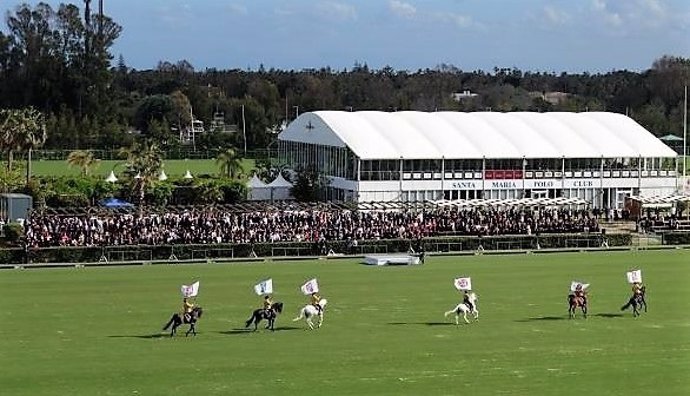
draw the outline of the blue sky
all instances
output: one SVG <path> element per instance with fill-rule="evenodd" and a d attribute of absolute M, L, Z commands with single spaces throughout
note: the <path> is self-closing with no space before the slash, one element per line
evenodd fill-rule
<path fill-rule="evenodd" d="M 125 28 L 114 49 L 115 56 L 122 54 L 129 65 L 138 69 L 154 68 L 159 60 L 189 60 L 198 70 L 209 67 L 255 69 L 262 63 L 266 68 L 295 69 L 329 67 L 336 69 L 351 68 L 357 61 L 378 69 L 385 66 L 413 71 L 420 68 L 432 68 L 442 63 L 454 65 L 463 70 L 491 70 L 495 67 L 516 67 L 523 70 L 555 72 L 604 72 L 623 69 L 647 70 L 655 59 L 665 54 L 690 58 L 690 0 L 302 0 L 105 0 L 105 11 Z M 21 2 L 14 0 L 0 0 L 0 9 L 7 9 Z M 60 2 L 48 0 L 48 4 L 55 5 Z M 84 2 L 73 0 L 81 8 Z"/>

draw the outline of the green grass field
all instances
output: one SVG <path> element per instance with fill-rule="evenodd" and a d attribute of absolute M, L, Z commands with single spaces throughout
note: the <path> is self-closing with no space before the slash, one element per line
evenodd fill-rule
<path fill-rule="evenodd" d="M 353 260 L 29 270 L 0 271 L 0 285 L 6 309 L 0 333 L 0 392 L 4 395 L 280 395 L 314 394 L 329 395 L 502 395 L 690 395 L 690 251 L 678 250 L 661 252 L 627 252 L 457 257 L 428 257 L 426 265 L 411 267 L 368 267 Z M 161 327 L 180 304 L 179 285 L 201 280 L 199 303 L 205 310 L 196 338 L 179 335 L 173 339 L 162 336 Z M 242 323 L 261 302 L 251 287 L 266 276 L 274 278 L 275 300 L 284 301 L 287 310 L 277 320 L 277 331 L 244 332 Z M 310 277 L 318 277 L 323 296 L 329 300 L 323 328 L 313 331 L 305 331 L 306 323 L 290 321 L 307 300 L 297 288 Z M 479 298 L 480 322 L 456 326 L 442 315 L 459 301 L 461 295 L 452 286 L 453 277 L 470 275 Z M 642 268 L 650 311 L 637 319 L 618 310 L 630 295 L 624 272 L 634 267 Z M 567 319 L 566 294 L 571 279 L 591 282 L 590 318 Z"/>
<path fill-rule="evenodd" d="M 214 159 L 195 159 L 191 160 L 164 160 L 164 169 L 167 175 L 171 177 L 182 177 L 188 169 L 194 175 L 217 175 L 219 172 L 219 168 Z M 32 162 L 32 171 L 35 176 L 75 176 L 80 174 L 80 169 L 77 167 L 70 167 L 66 161 L 52 160 L 38 160 Z M 104 160 L 93 170 L 93 174 L 104 177 L 105 178 L 113 169 L 118 177 L 124 171 L 124 162 L 121 160 Z M 243 162 L 243 166 L 246 174 L 254 168 L 254 161 L 246 158 Z"/>

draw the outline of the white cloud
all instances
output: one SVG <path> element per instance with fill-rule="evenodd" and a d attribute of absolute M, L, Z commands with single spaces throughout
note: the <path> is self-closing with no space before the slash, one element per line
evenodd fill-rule
<path fill-rule="evenodd" d="M 565 12 L 554 7 L 548 5 L 544 7 L 544 16 L 547 22 L 552 25 L 563 25 L 569 22 L 570 16 Z"/>
<path fill-rule="evenodd" d="M 461 28 L 467 28 L 475 25 L 473 19 L 469 16 L 464 15 L 456 13 L 448 12 L 446 13 L 436 13 L 432 14 L 433 19 L 447 23 L 453 24 Z"/>
<path fill-rule="evenodd" d="M 398 0 L 390 0 L 388 4 L 391 11 L 395 14 L 401 17 L 412 18 L 416 15 L 417 9 L 411 4 Z"/>
<path fill-rule="evenodd" d="M 682 24 L 680 10 L 670 11 L 666 0 L 628 0 L 622 1 L 600 0 L 591 0 L 591 9 L 594 16 L 602 21 L 611 28 L 620 29 L 638 30 L 642 28 L 650 29 L 667 28 L 671 25 Z"/>
<path fill-rule="evenodd" d="M 332 1 L 320 2 L 322 3 L 317 4 L 316 9 L 318 13 L 325 16 L 341 20 L 352 20 L 357 18 L 357 13 L 355 9 L 352 5 Z"/>
<path fill-rule="evenodd" d="M 232 3 L 227 5 L 227 7 L 230 11 L 232 14 L 243 15 L 247 15 L 248 13 L 246 6 L 236 3 Z"/>

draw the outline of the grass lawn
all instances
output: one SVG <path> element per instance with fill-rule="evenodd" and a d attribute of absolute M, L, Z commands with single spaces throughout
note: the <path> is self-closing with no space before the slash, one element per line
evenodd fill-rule
<path fill-rule="evenodd" d="M 191 160 L 164 160 L 164 169 L 167 175 L 173 177 L 182 177 L 188 169 L 195 176 L 204 174 L 217 175 L 219 172 L 219 168 L 214 159 L 206 159 L 204 160 L 195 159 Z M 32 162 L 32 170 L 34 175 L 41 176 L 62 176 L 71 175 L 75 176 L 80 174 L 80 169 L 77 167 L 70 167 L 66 161 L 52 160 L 38 160 Z M 112 169 L 119 176 L 124 169 L 124 163 L 120 160 L 104 160 L 99 163 L 98 167 L 94 169 L 94 174 L 106 177 Z M 247 175 L 254 167 L 254 160 L 250 159 L 243 159 L 243 167 Z"/>
<path fill-rule="evenodd" d="M 328 395 L 556 395 L 690 395 L 690 250 L 460 257 L 428 257 L 426 265 L 410 267 L 369 267 L 352 260 L 61 269 L 7 270 L 0 272 L 0 287 L 5 305 L 3 325 L 0 329 L 0 388 L 3 395 L 277 395 L 317 394 Z M 205 309 L 197 337 L 164 337 L 160 328 L 180 305 L 179 285 L 199 279 L 201 283 L 199 302 Z M 253 293 L 253 285 L 265 277 L 273 277 L 276 300 L 284 302 L 286 309 L 277 322 L 277 331 L 244 332 L 243 323 L 261 299 Z M 307 300 L 297 287 L 311 277 L 318 277 L 323 296 L 329 300 L 322 329 L 305 331 L 305 323 L 290 321 Z M 461 299 L 451 279 L 469 274 L 479 298 L 480 322 L 456 326 L 442 315 Z M 618 310 L 630 295 L 624 272 L 634 267 L 642 268 L 650 311 L 637 319 Z M 567 319 L 566 296 L 571 279 L 590 283 L 590 318 Z"/>

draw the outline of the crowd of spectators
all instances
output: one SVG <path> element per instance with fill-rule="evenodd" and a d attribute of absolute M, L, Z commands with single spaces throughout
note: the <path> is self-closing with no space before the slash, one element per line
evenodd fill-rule
<path fill-rule="evenodd" d="M 28 247 L 137 245 L 235 243 L 295 242 L 305 241 L 316 242 L 339 240 L 415 239 L 444 235 L 466 235 L 477 236 L 518 234 L 599 232 L 597 219 L 589 211 L 545 209 L 515 209 L 511 210 L 439 208 L 421 211 L 361 211 L 339 210 L 309 211 L 258 211 L 241 213 L 210 209 L 163 213 L 105 213 L 101 215 L 77 216 L 62 216 L 34 214 L 24 224 Z"/>

